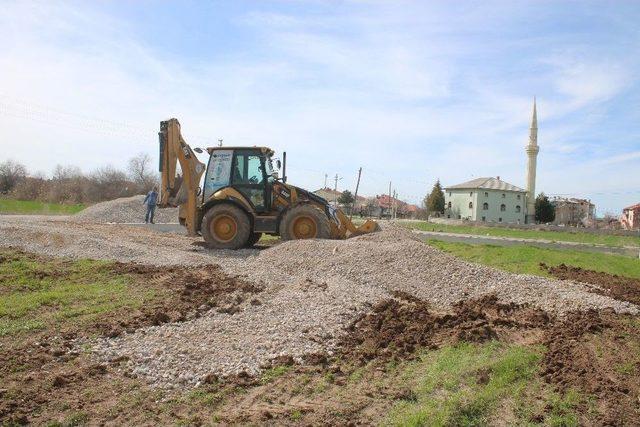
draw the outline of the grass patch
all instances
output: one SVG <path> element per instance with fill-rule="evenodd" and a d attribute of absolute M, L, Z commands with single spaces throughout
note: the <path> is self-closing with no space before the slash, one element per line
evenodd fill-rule
<path fill-rule="evenodd" d="M 0 214 L 32 214 L 55 215 L 69 215 L 77 213 L 86 207 L 82 204 L 65 204 L 47 203 L 36 201 L 29 201 L 9 199 L 0 199 Z"/>
<path fill-rule="evenodd" d="M 260 380 L 261 384 L 266 384 L 271 382 L 277 378 L 285 374 L 289 371 L 290 367 L 282 365 L 284 366 L 278 366 L 270 368 L 264 371 L 262 375 Z"/>
<path fill-rule="evenodd" d="M 129 275 L 115 274 L 109 268 L 110 262 L 89 260 L 71 261 L 56 259 L 47 260 L 12 250 L 0 250 L 0 336 L 13 335 L 44 328 L 50 325 L 58 327 L 68 323 L 81 324 L 98 316 L 124 308 L 135 309 L 154 296 L 153 291 L 135 288 Z"/>
<path fill-rule="evenodd" d="M 640 247 L 640 237 L 630 236 L 600 235 L 577 231 L 554 231 L 513 229 L 498 227 L 489 227 L 465 225 L 451 225 L 430 223 L 425 221 L 413 222 L 401 223 L 404 227 L 425 231 L 453 233 L 461 234 L 480 235 L 533 239 L 541 239 L 558 242 L 575 242 L 589 244 L 598 244 L 615 247 L 616 246 L 633 246 Z"/>
<path fill-rule="evenodd" d="M 492 425 L 499 419 L 502 425 L 532 425 L 536 424 L 564 426 L 577 425 L 577 407 L 585 399 L 578 392 L 570 391 L 562 395 L 554 392 L 537 376 L 544 349 L 539 346 L 524 346 L 494 341 L 482 344 L 464 343 L 425 353 L 417 360 L 400 369 L 399 380 L 411 386 L 408 397 L 395 404 L 384 424 L 402 426 L 459 426 Z"/>
<path fill-rule="evenodd" d="M 270 243 L 280 239 L 280 237 L 279 236 L 275 236 L 263 233 L 259 241 L 259 243 Z"/>
<path fill-rule="evenodd" d="M 430 240 L 428 244 L 442 250 L 453 254 L 466 260 L 494 267 L 514 273 L 531 274 L 543 276 L 548 276 L 548 273 L 540 268 L 539 263 L 543 262 L 552 267 L 563 263 L 567 265 L 634 278 L 640 278 L 640 260 L 622 256 L 567 250 L 558 250 L 519 245 L 505 247 L 490 245 L 478 245 L 456 242 L 447 242 L 435 240 Z"/>
<path fill-rule="evenodd" d="M 412 390 L 412 399 L 402 401 L 395 406 L 390 415 L 389 423 L 393 425 L 411 426 L 432 425 L 481 425 L 488 424 L 490 415 L 499 404 L 517 394 L 535 378 L 542 353 L 540 348 L 519 346 L 509 346 L 494 342 L 481 345 L 465 343 L 454 346 L 449 346 L 423 355 L 419 361 L 411 365 L 403 374 L 404 379 L 415 384 Z"/>

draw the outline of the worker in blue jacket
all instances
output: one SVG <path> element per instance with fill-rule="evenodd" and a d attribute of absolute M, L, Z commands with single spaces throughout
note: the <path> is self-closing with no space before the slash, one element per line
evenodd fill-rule
<path fill-rule="evenodd" d="M 145 219 L 145 223 L 149 223 L 153 224 L 154 223 L 153 219 L 158 195 L 157 189 L 158 188 L 154 186 L 152 190 L 147 194 L 143 202 L 143 206 L 145 203 L 147 206 Z"/>

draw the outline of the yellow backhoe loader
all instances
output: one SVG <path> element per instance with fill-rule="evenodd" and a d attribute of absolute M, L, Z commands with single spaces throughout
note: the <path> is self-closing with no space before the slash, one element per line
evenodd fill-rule
<path fill-rule="evenodd" d="M 161 185 L 158 207 L 179 207 L 179 220 L 191 236 L 201 234 L 210 248 L 235 249 L 251 246 L 257 242 L 263 233 L 280 236 L 284 240 L 317 238 L 340 239 L 379 230 L 378 224 L 370 219 L 357 228 L 342 211 L 333 207 L 324 199 L 308 191 L 286 183 L 286 154 L 283 155 L 283 175 L 280 179 L 273 166 L 274 151 L 267 147 L 208 147 L 209 160 L 207 166 L 200 162 L 191 148 L 182 137 L 178 120 L 174 118 L 161 122 L 159 134 Z M 205 174 L 202 189 L 200 183 L 203 173 Z M 195 152 L 202 153 L 202 149 L 196 148 Z M 277 159 L 278 170 L 282 163 Z M 181 173 L 176 169 L 179 162 Z"/>

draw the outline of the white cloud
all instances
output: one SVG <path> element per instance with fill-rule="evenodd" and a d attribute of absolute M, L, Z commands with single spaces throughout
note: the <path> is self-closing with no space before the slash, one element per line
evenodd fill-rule
<path fill-rule="evenodd" d="M 87 170 L 107 163 L 122 166 L 131 154 L 144 150 L 155 154 L 158 121 L 173 116 L 180 118 L 186 140 L 197 146 L 212 144 L 220 137 L 233 144 L 265 144 L 289 152 L 291 181 L 312 188 L 322 185 L 325 173 L 346 176 L 340 185 L 350 185 L 359 166 L 365 167 L 362 194 L 386 193 L 389 179 L 395 182 L 399 192 L 417 200 L 437 176 L 449 184 L 475 176 L 498 175 L 522 187 L 532 95 L 538 93 L 541 144 L 539 188 L 551 193 L 587 186 L 594 191 L 602 187 L 602 174 L 611 174 L 611 164 L 600 164 L 598 179 L 571 162 L 586 144 L 579 137 L 604 118 L 593 113 L 633 85 L 636 65 L 613 55 L 605 60 L 587 55 L 548 55 L 546 50 L 530 50 L 531 36 L 519 34 L 516 22 L 527 19 L 526 7 L 492 2 L 487 8 L 502 11 L 496 15 L 480 6 L 450 9 L 442 4 L 412 3 L 346 3 L 339 9 L 322 6 L 324 13 L 247 12 L 231 19 L 240 31 L 255 37 L 237 52 L 191 62 L 168 56 L 136 38 L 135 25 L 98 11 L 90 4 L 15 3 L 6 4 L 0 20 L 0 35 L 4 40 L 0 64 L 0 144 L 4 156 L 26 162 L 31 169 L 51 170 L 56 163 L 75 163 Z M 611 146 L 605 154 L 612 159 L 621 154 L 620 147 Z M 524 67 L 505 69 L 521 60 L 535 68 L 530 72 Z M 622 172 L 635 164 L 633 160 L 615 164 Z"/>

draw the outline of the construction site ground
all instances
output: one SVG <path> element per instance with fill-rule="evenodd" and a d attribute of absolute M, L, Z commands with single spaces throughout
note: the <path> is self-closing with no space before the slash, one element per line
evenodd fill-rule
<path fill-rule="evenodd" d="M 135 225 L 110 224 L 104 213 L 101 221 L 72 217 L 0 216 L 0 419 L 4 423 L 77 425 L 86 424 L 275 424 L 480 424 L 633 425 L 640 417 L 640 318 L 638 314 L 638 280 L 562 265 L 541 265 L 552 278 L 513 274 L 462 260 L 427 245 L 408 230 L 387 226 L 381 232 L 341 241 L 268 241 L 255 248 L 232 252 L 207 250 L 198 239 Z"/>

